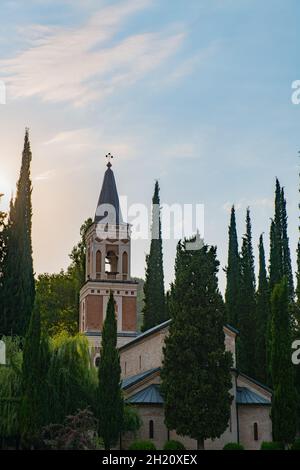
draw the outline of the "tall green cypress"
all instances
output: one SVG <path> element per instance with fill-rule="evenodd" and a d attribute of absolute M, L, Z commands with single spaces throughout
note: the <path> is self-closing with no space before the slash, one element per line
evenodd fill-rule
<path fill-rule="evenodd" d="M 294 290 L 294 286 L 293 273 L 291 259 L 289 244 L 288 229 L 288 225 L 286 205 L 286 201 L 285 197 L 284 188 L 282 188 L 281 193 L 281 213 L 282 235 L 282 253 L 283 271 L 283 275 L 287 277 L 288 282 L 289 294 L 289 299 L 291 303 L 294 299 L 295 292 Z"/>
<path fill-rule="evenodd" d="M 256 330 L 256 323 L 255 318 L 256 314 L 255 289 L 255 278 L 254 259 L 252 243 L 252 234 L 250 214 L 250 210 L 247 208 L 246 221 L 246 233 L 243 238 L 241 254 L 241 289 L 240 312 L 240 317 L 238 327 L 240 331 L 240 337 L 238 343 L 238 366 L 241 370 L 243 372 L 253 376 L 255 375 L 255 352 Z"/>
<path fill-rule="evenodd" d="M 219 263 L 216 258 L 216 248 L 205 246 L 199 250 L 188 251 L 186 241 L 178 243 L 175 267 L 175 281 L 172 287 L 170 307 L 172 320 L 168 337 L 165 342 L 163 365 L 161 374 L 162 382 L 161 389 L 164 397 L 165 407 L 165 421 L 168 428 L 176 430 L 177 434 L 190 437 L 197 440 L 199 449 L 204 447 L 204 440 L 210 438 L 214 439 L 220 437 L 228 426 L 232 398 L 229 392 L 232 386 L 230 369 L 232 364 L 232 354 L 225 351 L 225 338 L 223 328 L 225 317 L 225 310 L 222 298 L 218 288 L 217 274 Z"/>
<path fill-rule="evenodd" d="M 291 359 L 292 352 L 291 345 L 291 329 L 289 311 L 289 294 L 287 278 L 285 276 L 280 283 L 276 285 L 273 291 L 271 304 L 272 308 L 272 335 L 271 358 L 271 367 L 273 388 L 272 407 L 272 417 L 273 439 L 287 444 L 293 442 L 296 432 L 296 424 L 297 420 L 296 415 L 297 399 L 294 381 L 294 372 Z"/>
<path fill-rule="evenodd" d="M 121 432 L 123 422 L 124 406 L 121 388 L 121 371 L 119 353 L 117 347 L 117 322 L 115 312 L 115 300 L 111 291 L 107 307 L 106 316 L 103 328 L 102 335 L 102 341 L 100 357 L 100 362 L 98 372 L 99 379 L 98 396 L 98 402 L 99 436 L 102 437 L 106 451 L 110 449 L 112 445 L 116 444 Z"/>
<path fill-rule="evenodd" d="M 30 173 L 30 168 L 32 156 L 30 146 L 28 129 L 26 129 L 20 176 L 17 185 L 17 192 L 15 200 L 11 206 L 7 231 L 7 250 L 3 265 L 2 305 L 0 306 L 1 324 L 1 333 L 25 336 L 26 330 L 28 326 L 34 303 L 35 292 L 33 266 L 31 233 L 32 223 L 32 212 L 31 197 L 32 189 Z"/>
<path fill-rule="evenodd" d="M 150 252 L 146 259 L 146 271 L 144 287 L 144 302 L 143 315 L 144 317 L 142 330 L 144 331 L 157 325 L 166 320 L 166 311 L 164 289 L 163 255 L 162 246 L 162 242 L 161 223 L 159 187 L 158 181 L 156 181 L 152 203 L 152 217 L 151 240 Z"/>
<path fill-rule="evenodd" d="M 38 442 L 39 434 L 41 427 L 41 392 L 42 388 L 41 379 L 41 374 L 42 368 L 40 352 L 41 332 L 40 314 L 38 308 L 34 308 L 32 313 L 28 330 L 26 335 L 23 353 L 22 376 L 22 396 L 20 408 L 20 421 L 21 435 L 23 446 L 27 447 L 36 446 Z"/>
<path fill-rule="evenodd" d="M 270 284 L 270 291 L 272 292 L 273 288 L 282 280 L 283 274 L 283 251 L 282 247 L 283 243 L 282 236 L 282 193 L 279 181 L 280 180 L 276 179 L 275 200 L 275 214 L 274 218 L 271 222 L 270 237 L 270 262 L 269 266 Z"/>
<path fill-rule="evenodd" d="M 256 378 L 264 383 L 268 383 L 268 360 L 267 356 L 268 352 L 267 343 L 270 318 L 270 294 L 266 268 L 264 244 L 263 239 L 263 235 L 261 235 L 259 242 L 259 278 L 258 289 L 256 297 L 256 372 Z"/>
<path fill-rule="evenodd" d="M 228 261 L 226 270 L 227 282 L 225 296 L 226 315 L 228 323 L 237 328 L 239 321 L 239 315 L 240 307 L 239 309 L 240 291 L 240 262 L 236 222 L 235 207 L 232 205 L 229 232 Z"/>

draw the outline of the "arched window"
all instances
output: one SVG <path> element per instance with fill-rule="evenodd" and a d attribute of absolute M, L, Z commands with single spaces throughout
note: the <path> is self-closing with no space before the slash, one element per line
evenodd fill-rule
<path fill-rule="evenodd" d="M 96 276 L 100 275 L 101 271 L 102 257 L 101 252 L 99 249 L 96 254 Z"/>
<path fill-rule="evenodd" d="M 127 252 L 124 252 L 122 258 L 122 268 L 123 274 L 128 274 L 128 256 Z"/>
<path fill-rule="evenodd" d="M 258 441 L 258 425 L 255 421 L 253 428 L 254 436 L 254 441 Z"/>
<path fill-rule="evenodd" d="M 149 423 L 149 438 L 152 439 L 154 438 L 154 424 L 153 420 L 150 420 Z"/>
<path fill-rule="evenodd" d="M 100 356 L 99 355 L 95 357 L 95 362 L 94 360 L 95 367 L 97 367 L 98 368 L 100 364 Z"/>

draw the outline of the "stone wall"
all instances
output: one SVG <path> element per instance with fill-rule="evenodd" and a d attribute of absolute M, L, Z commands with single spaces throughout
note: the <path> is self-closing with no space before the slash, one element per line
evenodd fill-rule
<path fill-rule="evenodd" d="M 238 412 L 240 427 L 240 443 L 248 450 L 259 450 L 263 441 L 272 441 L 272 428 L 270 416 L 271 408 L 270 406 L 241 405 L 240 405 L 238 407 Z M 254 423 L 257 423 L 258 437 L 257 442 L 254 438 Z"/>

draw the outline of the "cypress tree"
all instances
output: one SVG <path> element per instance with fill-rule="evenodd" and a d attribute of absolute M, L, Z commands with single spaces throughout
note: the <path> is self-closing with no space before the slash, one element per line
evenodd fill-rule
<path fill-rule="evenodd" d="M 33 307 L 35 294 L 31 239 L 32 213 L 31 196 L 32 190 L 30 174 L 30 167 L 32 156 L 30 146 L 28 129 L 26 129 L 20 176 L 17 185 L 17 190 L 16 199 L 11 205 L 7 230 L 7 250 L 3 265 L 2 305 L 0 306 L 1 316 L 1 333 L 25 336 Z"/>
<path fill-rule="evenodd" d="M 20 410 L 20 423 L 22 443 L 25 447 L 35 445 L 37 445 L 41 424 L 41 390 L 41 377 L 40 375 L 42 370 L 40 358 L 40 349 L 41 333 L 40 314 L 38 308 L 34 308 L 32 313 L 28 330 L 25 339 L 23 354 L 22 375 L 22 396 Z"/>
<path fill-rule="evenodd" d="M 145 331 L 165 321 L 166 317 L 166 313 L 164 289 L 163 257 L 162 244 L 161 223 L 159 187 L 158 181 L 156 181 L 152 203 L 152 216 L 151 239 L 150 253 L 146 258 L 146 270 L 144 288 L 144 302 L 143 315 L 144 317 L 142 330 Z"/>
<path fill-rule="evenodd" d="M 273 439 L 276 441 L 280 441 L 286 444 L 293 442 L 296 432 L 296 407 L 297 398 L 294 383 L 294 373 L 291 358 L 292 353 L 291 346 L 291 329 L 289 311 L 289 298 L 288 283 L 285 276 L 280 283 L 276 285 L 272 294 L 271 306 L 272 308 L 272 334 L 271 357 L 271 366 L 273 387 L 272 408 L 271 417 L 272 415 Z"/>
<path fill-rule="evenodd" d="M 225 301 L 227 320 L 230 325 L 237 327 L 239 320 L 239 314 L 240 308 L 239 304 L 240 296 L 240 262 L 237 233 L 236 224 L 235 207 L 232 205 L 229 232 L 228 260 L 227 267 L 226 269 L 227 283 L 225 295 Z"/>
<path fill-rule="evenodd" d="M 164 397 L 165 409 L 165 421 L 168 428 L 176 431 L 178 435 L 187 436 L 197 440 L 199 449 L 204 447 L 204 440 L 210 438 L 218 438 L 227 428 L 230 416 L 230 407 L 232 399 L 230 391 L 232 385 L 230 369 L 232 364 L 232 354 L 225 351 L 223 324 L 225 320 L 225 310 L 222 298 L 218 288 L 217 274 L 219 263 L 216 258 L 216 248 L 205 246 L 199 250 L 188 251 L 185 241 L 178 244 L 175 268 L 175 281 L 171 291 L 171 321 L 169 334 L 165 341 L 163 365 L 161 374 L 162 382 L 161 389 Z"/>
<path fill-rule="evenodd" d="M 268 380 L 268 360 L 267 356 L 268 352 L 267 344 L 268 336 L 268 332 L 270 321 L 270 298 L 269 285 L 267 276 L 263 238 L 261 234 L 259 242 L 259 281 L 256 299 L 256 367 L 256 378 L 266 384 Z"/>
<path fill-rule="evenodd" d="M 115 444 L 118 440 L 123 423 L 124 406 L 121 388 L 121 373 L 119 353 L 117 347 L 117 322 L 115 314 L 115 300 L 111 291 L 107 308 L 106 317 L 103 328 L 102 335 L 102 341 L 100 357 L 100 362 L 98 372 L 99 379 L 98 398 L 99 409 L 98 413 L 99 423 L 99 436 L 103 439 L 105 450 L 110 450 L 111 446 Z"/>
<path fill-rule="evenodd" d="M 238 343 L 238 365 L 242 372 L 246 373 L 252 376 L 255 375 L 255 352 L 256 330 L 255 314 L 256 310 L 255 293 L 255 279 L 254 260 L 252 242 L 252 234 L 250 214 L 250 210 L 247 208 L 246 221 L 246 233 L 243 238 L 241 254 L 241 289 L 240 312 L 240 320 L 238 326 L 240 333 L 240 337 Z"/>
<path fill-rule="evenodd" d="M 286 205 L 286 202 L 284 190 L 282 187 L 281 194 L 281 213 L 282 235 L 282 247 L 283 269 L 283 275 L 287 277 L 288 282 L 289 294 L 289 301 L 293 303 L 295 293 L 294 290 L 294 286 L 293 273 L 291 259 L 289 244 L 288 229 L 288 225 Z"/>
<path fill-rule="evenodd" d="M 274 218 L 271 222 L 270 237 L 270 263 L 269 267 L 270 277 L 270 291 L 272 291 L 276 284 L 280 283 L 282 279 L 283 275 L 283 252 L 282 245 L 283 247 L 282 232 L 282 193 L 279 181 L 280 180 L 276 179 L 275 200 L 275 214 Z"/>

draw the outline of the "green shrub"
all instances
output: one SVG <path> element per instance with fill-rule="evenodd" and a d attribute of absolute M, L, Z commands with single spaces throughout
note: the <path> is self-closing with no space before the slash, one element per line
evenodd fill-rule
<path fill-rule="evenodd" d="M 153 442 L 144 440 L 146 441 L 136 441 L 131 444 L 129 448 L 129 450 L 156 450 L 156 448 Z"/>
<path fill-rule="evenodd" d="M 243 445 L 237 443 L 231 442 L 233 443 L 227 443 L 223 448 L 223 450 L 244 450 L 244 449 Z"/>
<path fill-rule="evenodd" d="M 164 450 L 185 450 L 185 446 L 180 442 L 175 440 L 170 440 L 166 442 L 164 446 Z"/>
<path fill-rule="evenodd" d="M 300 450 L 300 439 L 299 439 L 295 441 L 292 445 L 290 450 Z"/>
<path fill-rule="evenodd" d="M 277 442 L 263 442 L 261 445 L 261 450 L 284 450 L 284 446 L 283 443 Z"/>

